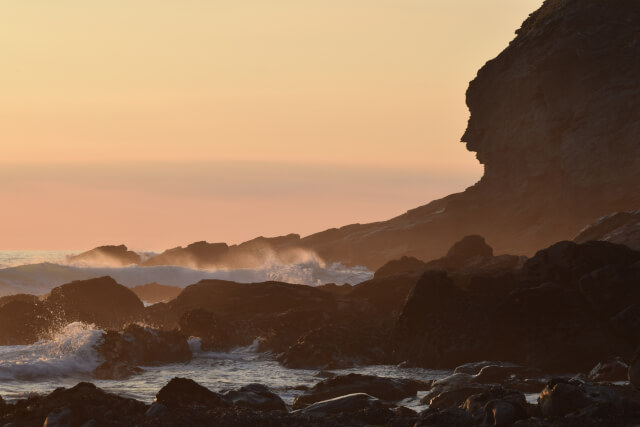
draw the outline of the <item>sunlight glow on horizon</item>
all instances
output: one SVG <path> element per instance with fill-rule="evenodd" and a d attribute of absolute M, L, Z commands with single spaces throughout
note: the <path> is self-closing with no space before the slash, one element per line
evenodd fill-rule
<path fill-rule="evenodd" d="M 0 8 L 5 20 L 0 29 L 0 121 L 1 174 L 0 249 L 86 248 L 107 242 L 125 243 L 138 249 L 159 249 L 200 240 L 237 242 L 260 235 L 313 232 L 350 223 L 385 219 L 475 183 L 483 169 L 459 141 L 469 119 L 464 97 L 467 86 L 482 65 L 506 47 L 523 20 L 541 4 L 543 0 L 434 0 L 327 1 L 297 2 L 292 0 L 223 2 L 194 0 L 179 2 L 148 0 L 97 2 L 63 0 L 59 2 L 6 2 Z M 204 190 L 191 197 L 153 186 L 164 177 L 183 182 L 175 186 L 183 191 L 194 186 Z M 255 191 L 241 200 L 232 196 L 251 186 L 272 197 L 260 199 Z M 308 181 L 310 189 L 288 185 L 287 180 Z M 199 176 L 177 174 L 183 168 L 201 171 Z M 109 207 L 92 219 L 90 207 Z M 324 176 L 333 173 L 350 182 L 339 183 Z M 99 181 L 105 172 L 114 185 L 106 187 Z M 380 195 L 368 187 L 378 181 Z M 225 175 L 215 172 L 226 163 Z M 260 187 L 262 181 L 278 188 Z M 116 179 L 119 170 L 126 179 Z"/>

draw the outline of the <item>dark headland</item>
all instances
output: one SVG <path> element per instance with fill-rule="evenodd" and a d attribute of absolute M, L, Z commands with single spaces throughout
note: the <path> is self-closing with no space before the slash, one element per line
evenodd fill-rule
<path fill-rule="evenodd" d="M 49 296 L 14 295 L 0 299 L 0 345 L 30 344 L 47 337 L 71 321 L 92 323 L 106 331 L 96 348 L 104 361 L 93 373 L 94 378 L 123 380 L 138 374 L 143 366 L 189 361 L 192 355 L 186 338 L 199 336 L 204 350 L 223 351 L 259 340 L 259 351 L 271 352 L 284 367 L 322 370 L 325 378 L 303 392 L 290 408 L 265 385 L 253 384 L 223 393 L 208 390 L 190 379 L 175 378 L 160 390 L 153 405 L 107 393 L 88 383 L 7 404 L 0 399 L 0 425 L 35 426 L 168 425 L 291 426 L 303 425 L 474 426 L 630 426 L 640 421 L 640 182 L 640 0 L 548 0 L 525 21 L 508 47 L 479 71 L 466 93 L 471 116 L 463 140 L 486 168 L 482 179 L 464 192 L 432 202 L 389 221 L 331 229 L 303 238 L 293 235 L 272 239 L 259 238 L 236 246 L 200 242 L 141 261 L 123 247 L 103 247 L 84 257 L 109 255 L 121 264 L 207 266 L 244 259 L 237 266 L 257 265 L 267 257 L 295 260 L 299 249 L 311 250 L 325 260 L 364 265 L 376 270 L 375 278 L 352 287 L 329 285 L 314 287 L 277 282 L 243 284 L 219 280 L 205 280 L 187 287 L 171 300 L 145 307 L 135 293 L 108 277 L 69 283 L 54 289 Z M 355 374 L 334 376 L 328 370 L 376 364 L 455 369 L 453 375 L 433 383 Z M 399 402 L 424 391 L 423 403 L 430 405 L 419 414 Z M 526 401 L 524 393 L 540 393 L 536 404 Z"/>

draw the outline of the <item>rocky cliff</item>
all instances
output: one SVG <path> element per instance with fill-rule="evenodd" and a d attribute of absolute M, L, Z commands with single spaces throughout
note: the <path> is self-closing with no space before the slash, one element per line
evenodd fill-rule
<path fill-rule="evenodd" d="M 548 0 L 525 21 L 512 42 L 500 55 L 483 66 L 468 88 L 467 99 L 471 117 L 462 139 L 485 167 L 484 177 L 465 192 L 448 196 L 388 221 L 364 225 L 356 224 L 315 234 L 302 239 L 302 243 L 324 258 L 377 268 L 388 260 L 407 255 L 427 260 L 444 255 L 444 250 L 464 235 L 479 234 L 490 240 L 498 253 L 530 254 L 556 241 L 571 238 L 583 227 L 606 213 L 640 208 L 640 112 L 640 2 L 633 0 Z"/>

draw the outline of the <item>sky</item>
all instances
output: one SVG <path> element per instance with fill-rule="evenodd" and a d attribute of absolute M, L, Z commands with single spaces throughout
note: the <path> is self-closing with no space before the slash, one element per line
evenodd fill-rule
<path fill-rule="evenodd" d="M 480 67 L 507 46 L 522 22 L 543 0 L 270 0 L 182 0 L 38 1 L 0 2 L 0 250 L 49 249 L 88 249 L 98 245 L 124 243 L 137 250 L 159 250 L 201 240 L 237 243 L 261 235 L 308 234 L 332 227 L 387 219 L 473 184 L 482 175 L 482 167 L 459 141 L 468 120 L 464 92 Z"/>

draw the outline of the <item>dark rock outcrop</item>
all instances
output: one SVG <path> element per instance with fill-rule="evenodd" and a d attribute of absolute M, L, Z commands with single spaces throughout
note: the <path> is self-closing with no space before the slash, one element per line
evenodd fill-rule
<path fill-rule="evenodd" d="M 201 406 L 208 407 L 229 407 L 230 405 L 223 396 L 210 390 L 194 381 L 190 379 L 175 377 L 157 393 L 154 403 L 160 403 L 168 408 L 191 407 L 197 407 Z"/>
<path fill-rule="evenodd" d="M 414 397 L 419 390 L 428 390 L 429 384 L 417 380 L 393 378 L 388 378 L 366 375 L 352 373 L 344 376 L 338 376 L 322 381 L 295 399 L 292 408 L 299 409 L 314 403 L 353 393 L 364 393 L 384 401 L 392 402 L 396 402 L 409 397 Z"/>
<path fill-rule="evenodd" d="M 73 264 L 86 264 L 92 266 L 104 266 L 117 267 L 135 264 L 140 264 L 141 260 L 140 255 L 132 251 L 129 251 L 125 245 L 122 244 L 117 246 L 111 245 L 97 247 L 77 255 L 69 256 L 68 261 Z"/>
<path fill-rule="evenodd" d="M 598 363 L 589 373 L 587 377 L 589 381 L 598 382 L 608 382 L 623 381 L 627 380 L 628 375 L 629 365 L 619 358 L 616 358 Z"/>
<path fill-rule="evenodd" d="M 38 297 L 30 295 L 19 294 L 0 298 L 0 345 L 21 345 L 33 343 L 46 336 L 51 331 L 57 327 L 56 319 L 48 308 Z"/>
<path fill-rule="evenodd" d="M 186 337 L 178 331 L 168 331 L 154 330 L 137 325 L 131 324 L 123 332 L 111 331 L 105 332 L 95 348 L 105 361 L 92 372 L 97 379 L 123 379 L 140 372 L 138 365 L 148 366 L 190 361 L 192 355 Z"/>
<path fill-rule="evenodd" d="M 115 329 L 120 329 L 129 323 L 139 320 L 143 311 L 143 304 L 133 292 L 128 288 L 119 284 L 110 277 L 106 276 L 99 278 L 72 282 L 53 289 L 46 300 L 47 305 L 62 319 L 68 323 L 78 321 L 93 324 L 100 328 Z"/>

